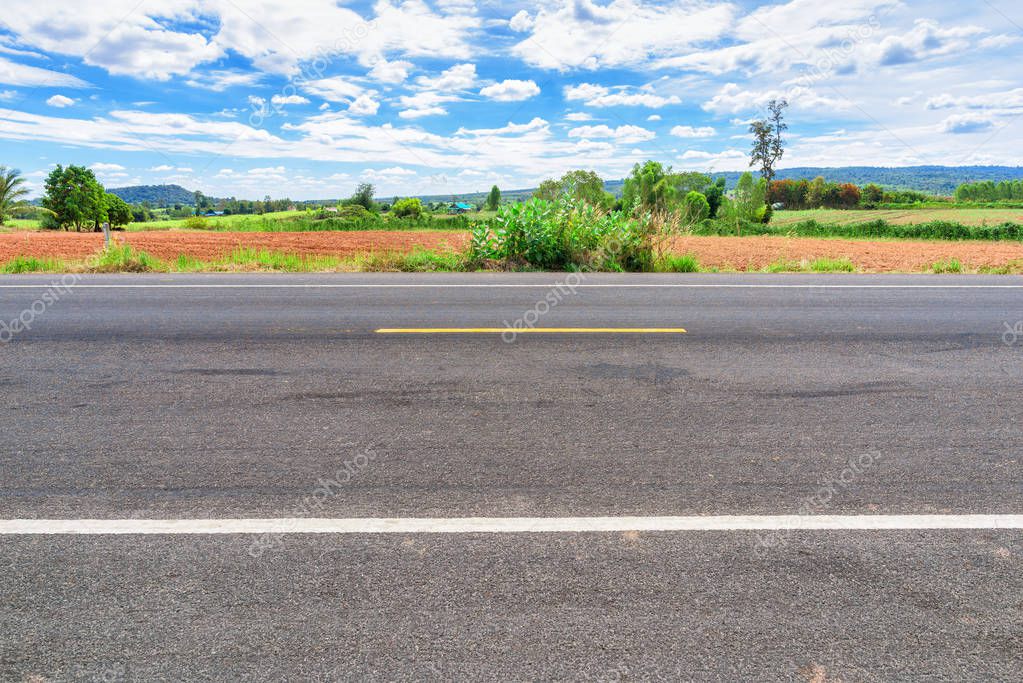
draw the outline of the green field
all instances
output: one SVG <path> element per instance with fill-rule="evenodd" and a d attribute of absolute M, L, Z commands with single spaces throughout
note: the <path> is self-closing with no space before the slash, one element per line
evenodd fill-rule
<path fill-rule="evenodd" d="M 811 220 L 822 224 L 843 225 L 865 223 L 882 220 L 894 225 L 914 225 L 940 221 L 954 222 L 970 226 L 997 225 L 1004 223 L 1023 223 L 1023 209 L 953 208 L 922 208 L 918 209 L 884 210 L 857 210 L 823 209 L 795 211 L 776 211 L 771 225 L 780 226 L 791 225 Z"/>
<path fill-rule="evenodd" d="M 480 212 L 459 216 L 447 214 L 438 214 L 416 221 L 396 218 L 386 215 L 376 217 L 362 225 L 348 225 L 346 221 L 339 219 L 316 220 L 305 211 L 287 211 L 258 215 L 234 215 L 204 218 L 202 231 L 251 232 L 298 232 L 324 230 L 379 229 L 406 230 L 463 230 L 469 226 L 461 224 L 468 220 L 486 220 L 495 216 L 497 212 Z M 129 224 L 125 229 L 130 232 L 180 230 L 189 230 L 188 224 L 191 219 L 172 219 Z M 40 220 L 14 219 L 7 222 L 0 232 L 10 232 L 40 230 Z"/>

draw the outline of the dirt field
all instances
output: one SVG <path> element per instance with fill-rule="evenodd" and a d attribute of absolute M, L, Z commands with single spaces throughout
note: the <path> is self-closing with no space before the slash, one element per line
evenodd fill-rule
<path fill-rule="evenodd" d="M 884 220 L 893 225 L 912 225 L 940 221 L 954 222 L 972 226 L 997 225 L 1007 222 L 1023 223 L 1023 209 L 953 208 L 924 208 L 907 210 L 849 210 L 827 209 L 792 211 L 779 211 L 774 214 L 772 225 L 788 225 L 809 220 L 814 220 L 823 224 L 836 224 L 841 225 L 871 222 L 877 220 Z"/>
<path fill-rule="evenodd" d="M 751 237 L 686 237 L 676 239 L 673 246 L 675 252 L 696 254 L 702 267 L 732 268 L 740 270 L 758 270 L 781 260 L 791 261 L 810 260 L 825 257 L 838 259 L 847 257 L 860 269 L 869 272 L 910 272 L 926 270 L 935 262 L 957 258 L 967 270 L 984 267 L 999 268 L 1013 263 L 1023 265 L 1023 244 L 1016 242 L 934 242 L 888 241 L 880 242 L 764 236 Z"/>
<path fill-rule="evenodd" d="M 860 269 L 869 272 L 910 272 L 927 270 L 937 261 L 958 259 L 967 270 L 1003 267 L 1009 265 L 1023 266 L 1023 244 L 1016 242 L 924 242 L 890 241 L 877 242 L 768 236 L 750 237 L 694 237 L 676 238 L 672 248 L 674 252 L 695 254 L 703 268 L 758 270 L 780 261 L 797 261 L 821 258 L 848 258 Z M 211 233 L 172 232 L 119 233 L 115 238 L 160 259 L 170 261 L 182 254 L 205 260 L 214 260 L 242 247 L 302 255 L 332 255 L 342 257 L 372 251 L 408 252 L 418 248 L 433 250 L 461 249 L 469 236 L 461 233 L 388 232 L 383 231 L 298 233 Z M 92 234 L 23 232 L 0 235 L 0 264 L 18 256 L 82 261 L 102 249 L 102 235 Z"/>

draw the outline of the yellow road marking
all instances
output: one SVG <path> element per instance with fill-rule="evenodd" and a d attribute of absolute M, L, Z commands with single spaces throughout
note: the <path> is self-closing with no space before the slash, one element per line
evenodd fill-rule
<path fill-rule="evenodd" d="M 520 328 L 506 327 L 502 328 L 382 328 L 375 331 L 379 334 L 502 334 L 506 333 L 521 334 L 666 334 L 687 334 L 686 330 L 682 328 Z"/>

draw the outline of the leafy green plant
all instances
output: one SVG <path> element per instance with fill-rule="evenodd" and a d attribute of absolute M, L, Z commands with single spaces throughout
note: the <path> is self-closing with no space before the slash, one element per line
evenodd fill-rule
<path fill-rule="evenodd" d="M 0 269 L 0 273 L 7 274 L 17 274 L 39 272 L 55 272 L 66 270 L 64 264 L 59 261 L 53 260 L 43 260 L 32 257 L 28 257 L 18 256 L 4 264 Z"/>
<path fill-rule="evenodd" d="M 549 269 L 646 270 L 653 266 L 653 241 L 648 231 L 649 221 L 632 218 L 620 212 L 605 213 L 592 205 L 562 195 L 554 201 L 534 198 L 522 203 L 503 206 L 492 223 L 478 223 L 472 230 L 469 252 L 472 262 L 497 261 L 513 266 Z"/>
<path fill-rule="evenodd" d="M 836 258 L 821 257 L 810 262 L 809 266 L 809 270 L 813 272 L 856 272 L 856 267 L 848 258 Z"/>

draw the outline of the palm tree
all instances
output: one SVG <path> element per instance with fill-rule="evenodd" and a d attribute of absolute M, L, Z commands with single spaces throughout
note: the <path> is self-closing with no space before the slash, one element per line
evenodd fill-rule
<path fill-rule="evenodd" d="M 14 207 L 18 200 L 25 196 L 29 193 L 28 189 L 23 186 L 26 181 L 17 169 L 10 169 L 5 166 L 0 166 L 0 226 L 4 225 L 9 211 Z"/>

